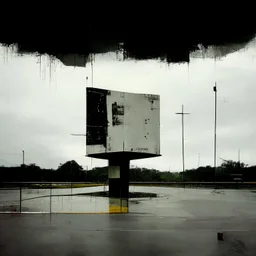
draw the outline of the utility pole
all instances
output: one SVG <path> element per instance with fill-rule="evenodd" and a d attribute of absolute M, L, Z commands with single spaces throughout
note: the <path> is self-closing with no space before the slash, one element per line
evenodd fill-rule
<path fill-rule="evenodd" d="M 239 173 L 242 174 L 242 180 L 241 180 L 243 183 L 244 175 L 244 171 L 242 167 L 241 169 L 240 155 L 240 149 L 238 149 L 238 165 Z"/>
<path fill-rule="evenodd" d="M 70 183 L 71 187 L 70 185 L 71 191 L 71 198 L 72 196 L 72 159 L 70 162 L 70 181 L 71 185 Z"/>
<path fill-rule="evenodd" d="M 185 152 L 184 137 L 184 115 L 189 114 L 191 113 L 185 113 L 184 111 L 184 107 L 182 104 L 182 112 L 175 113 L 178 115 L 181 115 L 182 119 L 182 165 L 183 177 L 184 189 L 185 187 L 184 173 L 185 169 L 185 158 L 184 156 Z"/>
<path fill-rule="evenodd" d="M 22 162 L 24 166 L 25 160 L 25 153 L 23 149 L 22 152 Z"/>
<path fill-rule="evenodd" d="M 198 153 L 198 169 L 200 165 L 200 153 Z"/>
<path fill-rule="evenodd" d="M 86 175 L 86 183 L 87 181 L 87 176 L 88 170 L 88 166 L 87 164 L 85 173 Z"/>
<path fill-rule="evenodd" d="M 216 148 L 216 138 L 217 122 L 217 85 L 215 81 L 215 86 L 213 88 L 215 99 L 215 112 L 214 129 L 214 183 L 216 189 L 216 187 L 216 159 L 217 155 Z"/>
<path fill-rule="evenodd" d="M 21 214 L 22 211 L 22 182 L 21 184 L 22 180 L 22 171 L 20 174 L 20 200 L 19 198 L 20 204 L 20 208 L 19 210 Z M 21 166 L 22 170 L 24 168 L 25 160 L 25 153 L 23 149 L 22 151 L 22 168 Z"/>

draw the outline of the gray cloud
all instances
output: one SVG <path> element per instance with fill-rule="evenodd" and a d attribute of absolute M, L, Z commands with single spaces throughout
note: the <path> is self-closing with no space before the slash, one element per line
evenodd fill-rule
<path fill-rule="evenodd" d="M 237 159 L 237 149 L 241 148 L 241 160 L 251 164 L 255 164 L 254 156 L 256 152 L 254 147 L 256 122 L 254 110 L 254 104 L 256 92 L 255 79 L 256 65 L 254 55 L 256 45 L 252 44 L 245 50 L 231 54 L 221 60 L 205 59 L 192 59 L 191 64 L 181 64 L 169 65 L 156 61 L 127 62 L 116 61 L 111 54 L 97 56 L 94 65 L 94 86 L 102 88 L 132 92 L 160 94 L 161 100 L 161 149 L 162 157 L 135 161 L 132 164 L 160 169 L 177 171 L 181 169 L 181 118 L 174 113 L 180 111 L 183 103 L 186 110 L 192 114 L 185 117 L 186 159 L 186 168 L 198 167 L 198 152 L 201 157 L 200 164 L 205 165 L 213 165 L 213 140 L 214 100 L 213 87 L 215 80 L 218 85 L 218 156 L 227 159 Z M 21 160 L 20 152 L 23 148 L 26 152 L 26 161 L 36 163 L 44 167 L 57 167 L 59 163 L 72 159 L 76 160 L 84 166 L 106 165 L 107 161 L 93 160 L 83 157 L 86 153 L 85 137 L 72 137 L 70 133 L 85 133 L 85 87 L 91 85 L 91 67 L 80 68 L 66 67 L 57 62 L 50 65 L 46 58 L 42 58 L 41 65 L 35 56 L 13 57 L 6 60 L 6 56 L 0 63 L 0 153 L 13 152 L 17 155 L 0 155 L 0 164 L 19 164 Z M 3 54 L 4 48 L 0 48 Z M 89 79 L 86 85 L 87 75 Z"/>

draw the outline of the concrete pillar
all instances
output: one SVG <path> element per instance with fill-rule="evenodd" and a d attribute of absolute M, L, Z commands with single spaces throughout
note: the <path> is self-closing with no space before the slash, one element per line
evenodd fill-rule
<path fill-rule="evenodd" d="M 129 192 L 129 163 L 130 161 L 126 159 L 112 159 L 110 160 L 109 161 L 108 173 L 109 183 L 109 212 L 112 213 L 127 213 L 129 205 L 128 206 Z"/>

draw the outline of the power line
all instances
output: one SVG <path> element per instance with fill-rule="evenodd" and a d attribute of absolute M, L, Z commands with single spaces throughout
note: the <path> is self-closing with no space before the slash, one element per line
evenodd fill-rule
<path fill-rule="evenodd" d="M 5 159 L 1 158 L 0 157 L 0 161 L 2 161 L 10 165 L 14 166 L 15 165 L 20 165 L 17 163 L 11 162 Z M 0 163 L 0 165 L 1 165 L 1 164 Z"/>
<path fill-rule="evenodd" d="M 2 153 L 0 152 L 1 155 L 19 155 L 20 156 L 22 154 L 18 153 Z"/>
<path fill-rule="evenodd" d="M 85 134 L 70 134 L 73 136 L 88 136 Z"/>

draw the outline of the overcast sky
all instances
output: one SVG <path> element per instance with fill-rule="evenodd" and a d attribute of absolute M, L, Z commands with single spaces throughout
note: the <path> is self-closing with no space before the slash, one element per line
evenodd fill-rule
<path fill-rule="evenodd" d="M 157 61 L 118 61 L 115 54 L 100 55 L 95 57 L 94 70 L 94 87 L 125 91 L 130 92 L 159 94 L 161 98 L 161 157 L 134 161 L 130 164 L 163 170 L 180 171 L 182 167 L 181 154 L 181 117 L 174 114 L 180 111 L 183 103 L 186 110 L 192 114 L 185 117 L 185 168 L 197 168 L 200 153 L 200 165 L 213 165 L 214 92 L 213 87 L 216 80 L 218 87 L 217 162 L 221 164 L 220 158 L 238 160 L 238 149 L 241 149 L 241 161 L 251 165 L 256 164 L 256 116 L 255 112 L 256 92 L 256 47 L 254 42 L 244 49 L 217 60 L 197 58 L 191 59 L 190 64 L 167 64 Z M 85 133 L 86 122 L 85 113 L 86 85 L 91 86 L 92 80 L 90 63 L 84 68 L 67 67 L 57 60 L 50 64 L 48 56 L 39 57 L 35 56 L 18 56 L 1 46 L 0 51 L 0 165 L 20 165 L 22 160 L 22 150 L 25 150 L 25 164 L 34 163 L 45 168 L 55 168 L 61 163 L 73 159 L 83 166 L 93 167 L 107 165 L 106 161 L 92 160 L 84 156 L 86 152 L 85 137 L 73 137 L 70 133 Z"/>

